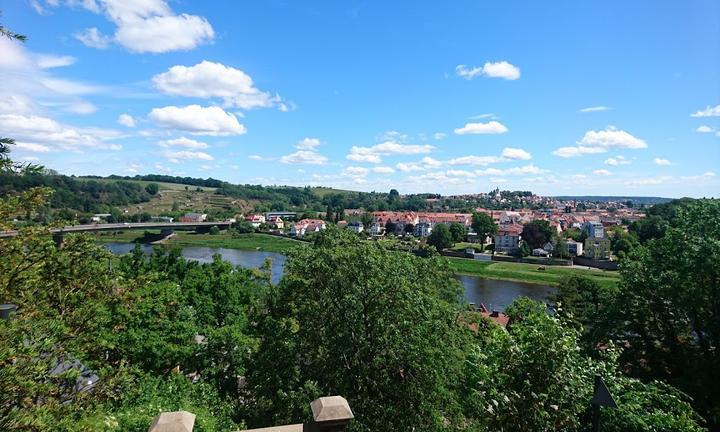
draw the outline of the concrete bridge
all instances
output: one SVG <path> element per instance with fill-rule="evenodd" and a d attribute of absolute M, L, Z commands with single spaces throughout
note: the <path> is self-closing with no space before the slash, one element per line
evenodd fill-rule
<path fill-rule="evenodd" d="M 229 221 L 219 221 L 215 222 L 150 222 L 128 223 L 114 223 L 98 224 L 76 225 L 50 229 L 57 244 L 62 244 L 64 234 L 70 233 L 112 231 L 144 229 L 160 229 L 162 233 L 166 236 L 170 234 L 175 230 L 191 230 L 200 227 L 208 227 L 216 226 L 219 228 L 229 228 L 233 223 Z M 0 231 L 0 239 L 12 237 L 18 235 L 18 231 Z"/>

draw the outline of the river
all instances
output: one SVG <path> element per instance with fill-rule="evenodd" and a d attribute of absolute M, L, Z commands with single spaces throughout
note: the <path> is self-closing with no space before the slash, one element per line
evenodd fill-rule
<path fill-rule="evenodd" d="M 465 275 L 457 275 L 456 279 L 463 285 L 465 297 L 468 302 L 477 304 L 484 303 L 488 309 L 502 311 L 518 296 L 525 296 L 537 301 L 546 302 L 548 294 L 555 292 L 555 288 L 536 284 L 480 278 L 475 276 Z M 271 259 L 271 279 L 274 284 L 278 283 L 281 279 L 286 258 L 283 254 L 261 251 L 189 246 L 182 248 L 182 257 L 204 263 L 211 262 L 213 254 L 220 254 L 223 259 L 233 264 L 248 268 L 256 268 L 262 265 L 267 259 Z M 136 244 L 128 243 L 108 243 L 104 245 L 112 252 L 118 254 L 124 254 L 133 250 Z M 142 250 L 147 253 L 151 253 L 153 249 L 152 245 L 141 244 Z"/>

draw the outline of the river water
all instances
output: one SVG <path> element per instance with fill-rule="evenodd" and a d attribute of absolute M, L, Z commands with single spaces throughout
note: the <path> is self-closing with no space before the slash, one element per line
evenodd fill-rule
<path fill-rule="evenodd" d="M 548 294 L 555 292 L 555 288 L 529 283 L 487 279 L 466 275 L 456 275 L 457 280 L 463 285 L 465 297 L 468 302 L 477 304 L 484 303 L 488 309 L 502 311 L 517 297 L 525 296 L 537 301 L 546 302 Z M 270 252 L 206 247 L 183 247 L 182 252 L 183 257 L 203 263 L 211 262 L 213 254 L 220 254 L 223 259 L 235 265 L 239 265 L 246 268 L 258 268 L 269 258 L 271 262 L 271 279 L 276 285 L 281 279 L 286 258 L 282 254 Z M 135 244 L 128 243 L 107 243 L 106 247 L 112 252 L 118 254 L 124 254 L 134 250 Z M 153 249 L 152 245 L 141 244 L 142 250 L 147 253 L 151 253 Z"/>

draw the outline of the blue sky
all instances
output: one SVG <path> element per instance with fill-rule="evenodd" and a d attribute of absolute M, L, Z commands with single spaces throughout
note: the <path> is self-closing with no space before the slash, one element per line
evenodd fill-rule
<path fill-rule="evenodd" d="M 534 1 L 368 2 L 93 0 L 19 0 L 3 4 L 1 23 L 30 37 L 26 44 L 0 40 L 0 133 L 17 139 L 14 158 L 41 163 L 66 174 L 129 175 L 151 173 L 217 178 L 237 183 L 333 186 L 353 190 L 450 193 L 478 193 L 495 188 L 531 190 L 545 195 L 590 194 L 607 195 L 720 196 L 720 3 L 712 0 L 668 1 L 538 2 Z"/>

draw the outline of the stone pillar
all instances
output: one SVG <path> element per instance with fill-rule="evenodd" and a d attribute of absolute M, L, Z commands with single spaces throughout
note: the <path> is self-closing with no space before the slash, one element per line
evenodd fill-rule
<path fill-rule="evenodd" d="M 184 411 L 177 411 L 175 412 L 165 412 L 157 415 L 147 432 L 192 432 L 196 416 L 190 412 Z"/>
<path fill-rule="evenodd" d="M 344 431 L 347 425 L 354 417 L 352 412 L 346 399 L 341 396 L 320 397 L 311 403 L 311 409 L 313 413 L 315 427 L 317 431 L 330 432 L 337 432 Z"/>

